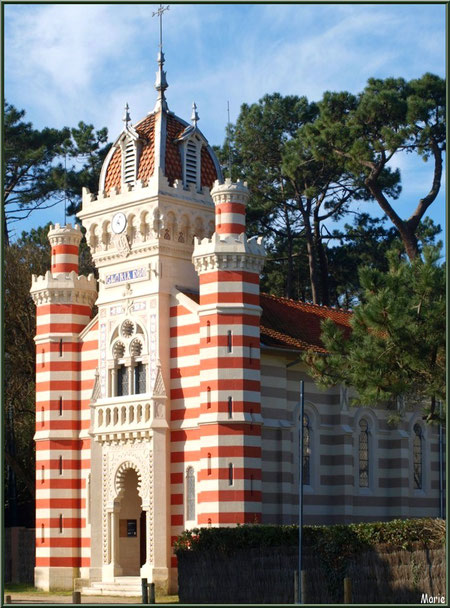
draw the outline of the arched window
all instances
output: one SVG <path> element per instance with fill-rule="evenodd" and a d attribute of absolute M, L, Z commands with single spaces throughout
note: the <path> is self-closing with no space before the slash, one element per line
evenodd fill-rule
<path fill-rule="evenodd" d="M 124 365 L 120 365 L 117 370 L 117 396 L 129 395 L 128 368 Z"/>
<path fill-rule="evenodd" d="M 146 392 L 146 366 L 142 362 L 138 362 L 134 369 L 135 381 L 135 394 L 140 394 Z"/>
<path fill-rule="evenodd" d="M 415 424 L 413 428 L 414 433 L 413 444 L 413 473 L 414 489 L 422 489 L 423 483 L 423 435 L 421 426 L 419 424 Z"/>
<path fill-rule="evenodd" d="M 303 481 L 303 485 L 310 485 L 311 483 L 311 429 L 309 416 L 306 414 L 304 414 L 303 419 Z"/>
<path fill-rule="evenodd" d="M 195 473 L 193 467 L 188 467 L 186 474 L 186 518 L 189 522 L 195 520 L 195 504 L 196 500 L 195 489 Z"/>
<path fill-rule="evenodd" d="M 360 432 L 359 433 L 358 453 L 359 471 L 359 487 L 364 488 L 369 488 L 369 431 L 367 422 L 364 418 L 359 421 Z"/>

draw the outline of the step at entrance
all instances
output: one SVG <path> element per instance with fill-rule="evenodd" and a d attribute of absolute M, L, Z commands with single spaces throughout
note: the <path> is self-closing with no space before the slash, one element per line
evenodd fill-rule
<path fill-rule="evenodd" d="M 141 579 L 137 576 L 124 576 L 120 577 L 115 577 L 114 582 L 101 582 L 103 581 L 92 582 L 90 586 L 81 589 L 81 595 L 103 595 L 108 596 L 141 597 Z"/>

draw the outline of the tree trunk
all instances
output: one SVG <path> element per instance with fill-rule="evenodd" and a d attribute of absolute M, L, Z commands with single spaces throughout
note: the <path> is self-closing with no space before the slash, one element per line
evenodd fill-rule
<path fill-rule="evenodd" d="M 314 304 L 319 304 L 319 282 L 317 270 L 317 253 L 314 241 L 314 238 L 308 216 L 304 215 L 303 217 L 305 226 L 306 242 L 307 251 L 309 267 L 310 281 L 312 299 Z"/>
<path fill-rule="evenodd" d="M 293 248 L 293 237 L 290 225 L 289 220 L 286 212 L 286 220 L 287 248 L 287 254 L 288 270 L 286 278 L 285 290 L 285 294 L 287 298 L 293 298 L 293 283 L 294 271 Z"/>
<path fill-rule="evenodd" d="M 373 177 L 369 176 L 366 180 L 367 187 L 378 203 L 397 229 L 399 233 L 409 259 L 412 261 L 416 258 L 419 252 L 418 241 L 413 228 L 411 228 L 407 221 L 402 220 L 395 211 L 387 200 L 377 182 L 377 177 Z"/>
<path fill-rule="evenodd" d="M 329 306 L 330 299 L 329 296 L 328 264 L 328 262 L 326 254 L 320 234 L 320 222 L 316 216 L 314 219 L 314 236 L 315 244 L 318 256 L 320 279 L 320 302 L 322 305 Z"/>

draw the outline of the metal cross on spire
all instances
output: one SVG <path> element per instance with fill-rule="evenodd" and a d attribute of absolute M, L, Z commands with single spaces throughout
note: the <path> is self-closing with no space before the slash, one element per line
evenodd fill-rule
<path fill-rule="evenodd" d="M 165 99 L 164 92 L 167 89 L 168 85 L 165 72 L 163 69 L 164 61 L 164 54 L 162 50 L 162 17 L 164 12 L 170 8 L 168 4 L 165 6 L 161 4 L 157 11 L 153 12 L 151 16 L 158 16 L 160 21 L 160 37 L 159 42 L 158 65 L 158 70 L 156 74 L 156 78 L 155 87 L 158 92 L 158 98 L 156 103 L 155 110 L 159 108 L 167 111 L 167 103 Z"/>
<path fill-rule="evenodd" d="M 170 9 L 169 5 L 164 6 L 163 4 L 160 4 L 160 6 L 157 11 L 156 11 L 152 13 L 152 17 L 157 16 L 159 17 L 160 23 L 160 36 L 159 43 L 160 53 L 162 50 L 162 17 L 164 12 Z"/>

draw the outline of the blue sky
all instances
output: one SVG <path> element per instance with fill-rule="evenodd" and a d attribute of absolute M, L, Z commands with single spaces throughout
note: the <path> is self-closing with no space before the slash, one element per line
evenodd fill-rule
<path fill-rule="evenodd" d="M 232 123 L 236 118 L 241 104 L 255 102 L 266 93 L 306 95 L 310 100 L 319 100 L 325 90 L 361 91 L 369 77 L 401 76 L 407 79 L 416 78 L 428 71 L 445 77 L 445 6 L 432 4 L 201 4 L 171 4 L 164 16 L 164 48 L 169 89 L 166 94 L 170 110 L 189 120 L 193 100 L 197 103 L 201 129 L 212 145 L 223 143 L 229 99 Z M 26 110 L 26 117 L 37 127 L 75 126 L 80 120 L 93 123 L 96 128 L 107 126 L 112 140 L 120 133 L 124 103 L 129 102 L 132 122 L 136 122 L 154 107 L 156 96 L 154 86 L 159 30 L 158 20 L 151 17 L 158 4 L 39 4 L 5 4 L 5 97 L 11 103 Z M 397 162 L 402 172 L 403 192 L 395 207 L 403 217 L 409 216 L 418 199 L 426 194 L 431 183 L 432 166 L 408 154 Z M 16 235 L 32 226 L 64 220 L 64 209 L 55 207 L 14 225 Z M 430 209 L 431 217 L 445 227 L 445 200 L 443 184 L 439 198 Z M 375 203 L 371 209 L 379 215 Z"/>

